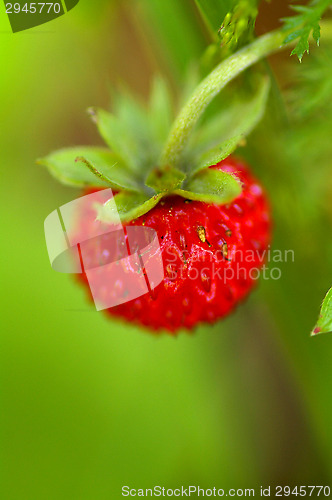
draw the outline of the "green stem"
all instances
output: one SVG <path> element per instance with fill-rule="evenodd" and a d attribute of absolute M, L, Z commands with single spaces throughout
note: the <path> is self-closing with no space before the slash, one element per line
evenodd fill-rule
<path fill-rule="evenodd" d="M 186 144 L 190 133 L 196 124 L 203 112 L 216 95 L 233 79 L 248 67 L 280 48 L 285 38 L 285 31 L 278 30 L 258 38 L 254 42 L 240 50 L 223 61 L 199 84 L 185 106 L 183 107 L 175 121 L 167 141 L 161 160 L 161 165 L 177 165 L 180 156 Z"/>
<path fill-rule="evenodd" d="M 213 99 L 226 85 L 229 82 L 250 66 L 269 55 L 279 50 L 283 49 L 292 45 L 294 41 L 287 44 L 283 43 L 288 34 L 285 30 L 279 29 L 258 38 L 250 44 L 229 57 L 218 65 L 198 86 L 178 115 L 173 125 L 160 160 L 160 165 L 171 165 L 176 166 L 183 150 L 187 143 L 188 137 L 202 114 L 206 108 Z M 325 27 L 331 27 L 331 23 L 325 22 Z"/>

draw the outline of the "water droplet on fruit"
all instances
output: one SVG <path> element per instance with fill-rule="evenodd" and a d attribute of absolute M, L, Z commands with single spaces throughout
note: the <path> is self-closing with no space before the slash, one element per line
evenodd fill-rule
<path fill-rule="evenodd" d="M 253 195 L 258 196 L 262 195 L 262 188 L 257 184 L 252 184 L 249 189 L 249 190 Z"/>
<path fill-rule="evenodd" d="M 243 215 L 243 210 L 241 206 L 236 203 L 234 205 L 233 203 L 233 208 L 236 212 L 239 215 Z"/>
<path fill-rule="evenodd" d="M 255 250 L 260 251 L 262 247 L 261 242 L 257 240 L 251 240 L 251 243 Z"/>

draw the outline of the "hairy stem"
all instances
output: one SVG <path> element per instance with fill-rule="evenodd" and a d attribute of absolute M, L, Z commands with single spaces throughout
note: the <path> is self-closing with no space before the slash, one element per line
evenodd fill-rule
<path fill-rule="evenodd" d="M 198 86 L 178 115 L 173 125 L 160 160 L 160 165 L 171 165 L 176 166 L 190 134 L 203 112 L 216 95 L 233 79 L 250 66 L 269 55 L 279 50 L 283 49 L 292 45 L 294 41 L 287 44 L 283 43 L 288 34 L 285 30 L 279 29 L 258 38 L 253 42 L 221 62 Z M 331 22 L 326 22 L 323 26 L 331 28 Z"/>

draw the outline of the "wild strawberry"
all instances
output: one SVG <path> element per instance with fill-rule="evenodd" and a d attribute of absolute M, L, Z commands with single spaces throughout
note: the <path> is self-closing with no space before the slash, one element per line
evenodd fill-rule
<path fill-rule="evenodd" d="M 230 157 L 211 168 L 235 174 L 243 185 L 242 193 L 231 203 L 227 205 L 210 204 L 189 200 L 179 196 L 171 196 L 163 199 L 149 212 L 125 225 L 152 227 L 158 234 L 164 268 L 164 281 L 148 293 L 131 301 L 105 310 L 109 315 L 122 317 L 129 321 L 157 330 L 164 329 L 174 333 L 181 328 L 191 329 L 201 322 L 214 322 L 230 313 L 253 287 L 259 271 L 264 262 L 264 255 L 270 240 L 270 220 L 268 203 L 262 188 L 243 163 Z M 86 275 L 80 275 L 82 282 L 88 286 Z M 92 247 L 89 252 L 100 252 L 100 248 Z M 82 219 L 80 231 L 87 231 Z M 105 244 L 103 251 L 113 251 Z"/>
<path fill-rule="evenodd" d="M 127 232 L 134 226 L 152 228 L 158 234 L 164 277 L 161 283 L 136 295 L 129 293 L 135 285 L 135 272 L 124 282 L 119 268 L 104 265 L 120 260 L 115 257 L 131 245 L 127 235 L 118 241 L 110 235 L 84 243 L 84 262 L 96 269 L 93 296 L 95 301 L 110 303 L 109 298 L 115 297 L 118 292 L 128 299 L 119 305 L 105 309 L 107 313 L 150 328 L 155 331 L 164 329 L 173 333 L 182 328 L 191 329 L 201 322 L 213 322 L 227 315 L 251 290 L 264 262 L 264 256 L 270 240 L 270 223 L 268 203 L 262 188 L 244 164 L 229 156 L 262 116 L 268 92 L 268 81 L 263 78 L 256 94 L 249 102 L 235 102 L 234 111 L 214 117 L 212 124 L 208 122 L 193 130 L 193 126 L 203 108 L 201 104 L 195 115 L 190 114 L 201 97 L 201 86 L 197 102 L 195 96 L 179 115 L 172 128 L 169 119 L 169 96 L 165 86 L 159 80 L 148 112 L 140 108 L 135 101 L 119 100 L 116 116 L 101 110 L 93 110 L 91 114 L 110 149 L 85 147 L 71 148 L 54 153 L 41 161 L 63 182 L 74 185 L 96 190 L 112 188 L 114 197 L 85 209 L 79 215 L 75 231 L 75 241 L 86 241 L 89 234 L 94 234 L 93 225 L 96 218 L 107 227 L 120 219 Z M 83 274 L 79 279 L 89 288 L 91 281 Z M 233 127 L 225 128 L 231 118 L 234 112 Z M 130 265 L 126 259 L 120 266 Z M 220 145 L 220 134 L 224 137 Z"/>

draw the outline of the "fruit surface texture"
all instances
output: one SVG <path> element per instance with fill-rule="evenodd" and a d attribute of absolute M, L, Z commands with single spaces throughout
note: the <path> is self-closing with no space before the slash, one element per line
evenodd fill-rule
<path fill-rule="evenodd" d="M 163 261 L 164 279 L 158 286 L 147 293 L 133 300 L 105 310 L 107 314 L 113 317 L 119 317 L 157 332 L 166 331 L 174 335 L 181 329 L 192 330 L 198 324 L 204 322 L 213 323 L 229 314 L 248 294 L 255 284 L 265 261 L 265 257 L 269 246 L 271 226 L 269 204 L 264 190 L 251 173 L 249 169 L 242 161 L 230 157 L 211 168 L 231 173 L 239 179 L 243 187 L 241 194 L 231 204 L 219 205 L 190 200 L 177 195 L 171 195 L 162 199 L 151 211 L 123 226 L 143 226 L 152 228 L 157 232 Z M 83 217 L 79 222 L 79 230 L 87 231 Z M 88 287 L 87 278 L 83 273 L 79 279 Z M 101 250 L 91 246 L 89 252 L 93 253 Z M 122 285 L 118 283 L 110 283 L 110 288 Z"/>

